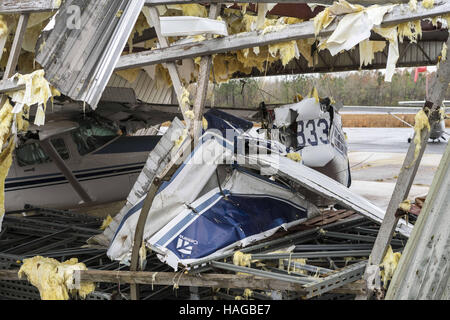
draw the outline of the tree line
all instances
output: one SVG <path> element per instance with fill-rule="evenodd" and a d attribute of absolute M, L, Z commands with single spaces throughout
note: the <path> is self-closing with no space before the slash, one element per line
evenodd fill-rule
<path fill-rule="evenodd" d="M 232 79 L 227 83 L 215 84 L 210 93 L 207 103 L 223 107 L 246 108 L 255 108 L 263 101 L 267 104 L 281 104 L 292 103 L 295 96 L 299 94 L 306 96 L 313 87 L 317 88 L 320 97 L 332 97 L 336 102 L 341 102 L 345 105 L 366 106 L 397 106 L 399 101 L 412 100 L 424 100 L 426 96 L 426 73 L 420 73 L 417 82 L 414 82 L 414 69 L 397 70 L 390 83 L 384 81 L 384 74 L 379 71 L 362 71 L 330 74 L 308 75 L 289 75 L 261 78 Z M 429 83 L 430 87 L 434 72 L 428 72 Z M 450 89 L 446 95 L 450 96 Z"/>

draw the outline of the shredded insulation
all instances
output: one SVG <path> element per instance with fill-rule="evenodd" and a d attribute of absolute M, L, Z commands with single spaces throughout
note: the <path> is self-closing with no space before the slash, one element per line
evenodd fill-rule
<path fill-rule="evenodd" d="M 294 100 L 294 104 L 295 103 L 299 102 L 303 100 L 303 96 L 300 94 L 296 94 L 294 97 L 293 102 Z"/>
<path fill-rule="evenodd" d="M 141 69 L 137 68 L 133 68 L 135 69 L 129 69 L 121 70 L 114 72 L 131 84 L 135 82 L 137 79 L 140 73 Z"/>
<path fill-rule="evenodd" d="M 400 203 L 399 208 L 400 209 L 405 212 L 409 212 L 411 209 L 411 201 L 409 200 L 404 200 L 404 201 Z"/>
<path fill-rule="evenodd" d="M 1 61 L 5 45 L 7 41 L 8 35 L 8 27 L 7 22 L 3 15 L 0 15 L 0 59 Z"/>
<path fill-rule="evenodd" d="M 427 9 L 430 9 L 434 7 L 434 0 L 423 0 L 422 2 L 422 6 Z"/>
<path fill-rule="evenodd" d="M 277 57 L 277 55 L 281 56 L 281 59 L 283 66 L 286 66 L 290 61 L 296 57 L 298 57 L 298 50 L 297 45 L 295 40 L 287 42 L 285 42 L 269 45 L 269 52 L 272 56 L 273 57 Z"/>
<path fill-rule="evenodd" d="M 190 98 L 189 100 L 190 94 L 189 92 L 184 86 L 180 97 L 179 98 L 179 103 L 181 107 L 183 113 L 187 116 L 187 111 L 190 111 L 190 103 L 191 105 Z M 193 120 L 193 117 L 192 118 Z"/>
<path fill-rule="evenodd" d="M 390 245 L 383 260 L 381 264 L 380 265 L 380 273 L 381 279 L 383 282 L 383 287 L 387 290 L 388 282 L 391 280 L 398 265 L 398 263 L 401 257 L 401 253 L 398 252 L 394 253 L 391 246 Z"/>
<path fill-rule="evenodd" d="M 0 231 L 1 229 L 1 224 L 5 211 L 4 198 L 5 180 L 8 174 L 10 167 L 12 163 L 12 155 L 14 148 L 14 143 L 12 139 L 10 139 L 12 130 L 13 117 L 14 115 L 12 112 L 13 109 L 7 98 L 5 104 L 1 107 L 0 112 L 0 177 Z M 8 142 L 9 139 L 9 144 L 5 147 Z"/>
<path fill-rule="evenodd" d="M 12 156 L 15 145 L 14 145 L 13 141 L 10 141 L 8 147 L 3 150 L 0 154 L 0 231 L 1 229 L 3 217 L 5 213 L 4 196 L 5 184 L 5 180 L 7 176 L 12 163 Z"/>
<path fill-rule="evenodd" d="M 309 94 L 308 93 L 308 98 L 312 98 L 314 97 L 316 102 L 319 103 L 320 99 L 318 93 L 318 91 L 316 87 L 313 87 Z"/>
<path fill-rule="evenodd" d="M 103 222 L 99 229 L 101 230 L 105 230 L 110 224 L 113 220 L 111 216 L 109 214 L 103 221 Z"/>
<path fill-rule="evenodd" d="M 4 15 L 0 15 L 0 38 L 5 36 L 6 34 L 7 36 L 8 30 L 8 29 L 6 21 L 3 16 Z"/>
<path fill-rule="evenodd" d="M 413 12 L 417 11 L 417 0 L 410 0 L 409 3 L 409 7 Z"/>
<path fill-rule="evenodd" d="M 381 52 L 385 49 L 386 45 L 387 44 L 383 41 L 378 41 L 364 40 L 359 44 L 360 60 L 360 67 L 365 66 L 371 64 L 375 57 L 375 53 L 377 52 Z"/>
<path fill-rule="evenodd" d="M 247 254 L 243 253 L 240 251 L 236 251 L 233 256 L 233 264 L 237 266 L 239 266 L 250 267 L 251 261 L 251 254 Z"/>
<path fill-rule="evenodd" d="M 330 10 L 329 8 L 325 8 L 325 9 L 315 16 L 313 20 L 315 33 L 315 36 L 317 36 L 321 30 L 327 27 L 334 19 L 334 17 L 330 15 Z"/>
<path fill-rule="evenodd" d="M 302 158 L 300 154 L 296 152 L 291 152 L 286 155 L 286 157 L 292 160 L 297 162 L 301 162 Z"/>
<path fill-rule="evenodd" d="M 11 131 L 11 127 L 13 119 L 13 112 L 12 114 L 13 109 L 8 99 L 7 98 L 5 103 L 0 110 L 0 150 L 2 150 L 5 143 L 10 136 Z"/>
<path fill-rule="evenodd" d="M 170 87 L 171 85 L 172 87 L 172 82 L 168 69 L 163 66 L 162 64 L 157 64 L 155 70 L 155 80 L 158 87 L 161 87 L 161 84 L 163 84 Z"/>
<path fill-rule="evenodd" d="M 203 6 L 199 4 L 181 4 L 183 5 L 179 5 L 183 13 L 183 15 L 188 16 L 207 17 L 208 14 L 206 9 L 205 6 Z"/>
<path fill-rule="evenodd" d="M 419 155 L 421 148 L 422 132 L 424 128 L 426 128 L 430 131 L 430 126 L 428 118 L 426 114 L 423 110 L 421 110 L 416 114 L 415 118 L 415 122 L 414 129 L 415 133 L 414 140 L 415 148 L 414 159 L 410 166 L 408 167 L 411 167 L 417 159 Z"/>
<path fill-rule="evenodd" d="M 38 103 L 38 107 L 34 123 L 39 126 L 44 124 L 45 120 L 45 110 L 47 101 L 55 95 L 59 94 L 59 92 L 52 90 L 48 82 L 44 77 L 45 73 L 44 70 L 38 70 L 30 74 L 24 75 L 18 74 L 14 75 L 14 78 L 18 78 L 18 85 L 25 85 L 25 89 L 20 90 L 9 93 L 8 94 L 15 103 L 29 107 Z"/>
<path fill-rule="evenodd" d="M 4 199 L 5 180 L 8 174 L 12 161 L 12 156 L 15 146 L 15 135 L 19 132 L 28 130 L 28 121 L 24 119 L 22 110 L 16 111 L 10 103 L 9 99 L 6 99 L 4 104 L 0 110 L 0 187 L 0 231 L 1 229 L 1 223 L 5 212 Z"/>
<path fill-rule="evenodd" d="M 398 36 L 401 43 L 403 43 L 403 38 L 406 37 L 413 43 L 416 43 L 417 41 L 422 35 L 421 21 L 419 20 L 415 20 L 417 21 L 411 21 L 399 24 L 398 27 Z"/>
<path fill-rule="evenodd" d="M 39 256 L 27 259 L 24 259 L 23 264 L 20 269 L 18 275 L 21 279 L 25 274 L 29 282 L 39 290 L 42 300 L 68 300 L 72 296 L 78 294 L 81 298 L 85 299 L 87 295 L 95 290 L 95 284 L 90 282 L 75 284 L 74 273 L 75 270 L 87 270 L 85 264 L 79 263 L 77 258 L 73 258 L 67 261 L 61 263 L 54 259 L 50 258 L 46 258 Z"/>
<path fill-rule="evenodd" d="M 243 295 L 244 299 L 248 300 L 253 294 L 253 291 L 247 288 L 246 288 L 243 293 Z"/>
<path fill-rule="evenodd" d="M 249 5 L 249 3 L 241 3 L 237 4 L 241 7 L 241 11 L 244 15 L 246 12 L 247 8 Z"/>

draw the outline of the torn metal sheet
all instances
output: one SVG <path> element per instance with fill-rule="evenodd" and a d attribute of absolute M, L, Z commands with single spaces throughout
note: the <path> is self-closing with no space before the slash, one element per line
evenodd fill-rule
<path fill-rule="evenodd" d="M 62 5 L 52 21 L 54 25 L 49 32 L 44 32 L 41 36 L 36 47 L 36 60 L 45 70 L 47 78 L 51 84 L 64 94 L 75 100 L 81 100 L 87 102 L 94 110 L 98 102 L 130 35 L 144 4 L 144 0 L 123 0 L 101 1 L 67 0 Z"/>
<path fill-rule="evenodd" d="M 119 75 L 115 73 L 113 73 L 109 81 L 108 86 L 113 87 L 130 88 L 134 90 L 137 99 L 141 100 L 142 102 L 158 104 L 168 104 L 172 103 L 173 87 L 169 87 L 164 83 L 159 83 L 155 76 L 155 72 L 153 69 L 153 79 L 149 74 L 149 73 L 143 70 L 139 70 L 139 72 L 135 81 L 131 83 Z"/>
<path fill-rule="evenodd" d="M 134 90 L 130 88 L 118 87 L 106 87 L 104 91 L 100 101 L 106 102 L 110 102 L 131 104 L 136 104 L 137 102 L 136 96 Z"/>
<path fill-rule="evenodd" d="M 255 168 L 263 168 L 267 171 L 271 169 L 272 173 L 289 181 L 294 182 L 305 188 L 326 198 L 333 200 L 344 207 L 355 211 L 378 223 L 382 223 L 385 212 L 381 209 L 373 204 L 363 197 L 356 194 L 343 185 L 328 177 L 306 166 L 302 165 L 284 157 L 279 157 L 273 154 L 268 155 L 249 155 L 248 159 L 258 163 Z M 401 219 L 396 230 L 401 234 L 409 238 L 413 226 Z"/>
<path fill-rule="evenodd" d="M 225 21 L 215 20 L 206 18 L 187 16 L 175 16 L 171 17 L 161 17 L 160 20 L 161 28 L 161 32 L 162 36 L 166 37 L 171 36 L 191 36 L 205 34 L 210 34 L 217 35 L 228 36 L 227 26 Z"/>
<path fill-rule="evenodd" d="M 175 118 L 166 132 L 156 146 L 150 153 L 148 157 L 145 165 L 128 196 L 126 203 L 119 213 L 115 216 L 112 221 L 102 234 L 94 237 L 88 241 L 92 244 L 96 243 L 105 246 L 109 246 L 115 235 L 118 229 L 122 224 L 122 220 L 126 220 L 126 216 L 132 208 L 139 204 L 148 191 L 153 180 L 159 173 L 161 173 L 170 161 L 173 151 L 178 148 L 175 137 L 179 137 L 183 134 L 185 127 L 183 123 L 177 118 Z"/>
<path fill-rule="evenodd" d="M 184 208 L 178 215 L 146 242 L 150 247 L 159 253 L 158 257 L 176 270 L 179 264 L 186 266 L 201 259 L 217 257 L 238 247 L 245 247 L 256 241 L 266 238 L 274 234 L 279 229 L 286 229 L 299 224 L 309 218 L 319 215 L 320 211 L 316 207 L 288 188 L 266 178 L 236 168 L 232 175 L 222 188 L 215 188 L 192 203 L 188 208 Z"/>

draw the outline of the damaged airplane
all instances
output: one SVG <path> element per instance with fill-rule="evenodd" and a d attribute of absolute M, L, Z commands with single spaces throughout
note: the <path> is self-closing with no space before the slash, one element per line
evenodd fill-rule
<path fill-rule="evenodd" d="M 316 196 L 356 211 L 379 223 L 383 220 L 384 212 L 363 198 L 353 193 L 344 185 L 304 164 L 301 155 L 310 151 L 304 148 L 297 151 L 291 146 L 287 146 L 278 141 L 254 137 L 248 133 L 251 123 L 245 127 L 245 121 L 216 110 L 204 113 L 209 125 L 195 148 L 185 159 L 169 181 L 162 184 L 153 200 L 145 226 L 143 238 L 147 247 L 156 252 L 160 260 L 177 270 L 180 265 L 188 268 L 268 237 L 280 229 L 287 229 L 320 214 Z M 109 246 L 108 257 L 127 264 L 130 258 L 137 221 L 142 210 L 149 186 L 164 166 L 156 167 L 154 163 L 163 163 L 161 159 L 168 156 L 161 155 L 157 150 L 166 150 L 167 155 L 172 154 L 190 142 L 183 134 L 183 125 L 176 120 L 166 133 L 164 140 L 151 152 L 147 163 L 152 163 L 152 167 L 144 168 L 128 198 L 127 203 L 103 234 L 92 238 L 90 242 Z M 320 109 L 319 103 L 312 98 L 296 105 L 298 110 L 313 105 Z M 398 230 L 401 234 L 408 236 L 411 230 L 411 225 L 401 220 Z M 332 128 L 322 139 L 331 142 Z M 292 106 L 279 110 L 292 112 Z M 302 137 L 300 142 L 308 141 Z"/>

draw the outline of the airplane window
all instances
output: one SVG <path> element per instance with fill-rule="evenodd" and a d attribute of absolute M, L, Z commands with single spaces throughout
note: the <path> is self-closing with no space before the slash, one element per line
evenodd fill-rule
<path fill-rule="evenodd" d="M 41 164 L 51 162 L 50 158 L 44 151 L 41 147 L 38 142 L 33 142 L 35 143 L 30 143 L 19 146 L 16 150 L 16 156 L 18 165 L 22 167 L 25 166 Z M 62 137 L 57 139 L 52 139 L 51 141 L 56 150 L 63 160 L 67 160 L 69 157 L 69 153 L 67 148 Z"/>
<path fill-rule="evenodd" d="M 101 126 L 96 124 L 92 122 L 86 122 L 81 124 L 79 128 L 72 132 L 72 136 L 77 146 L 80 155 L 85 155 L 96 150 L 118 136 L 119 134 L 118 130 L 105 126 Z"/>

